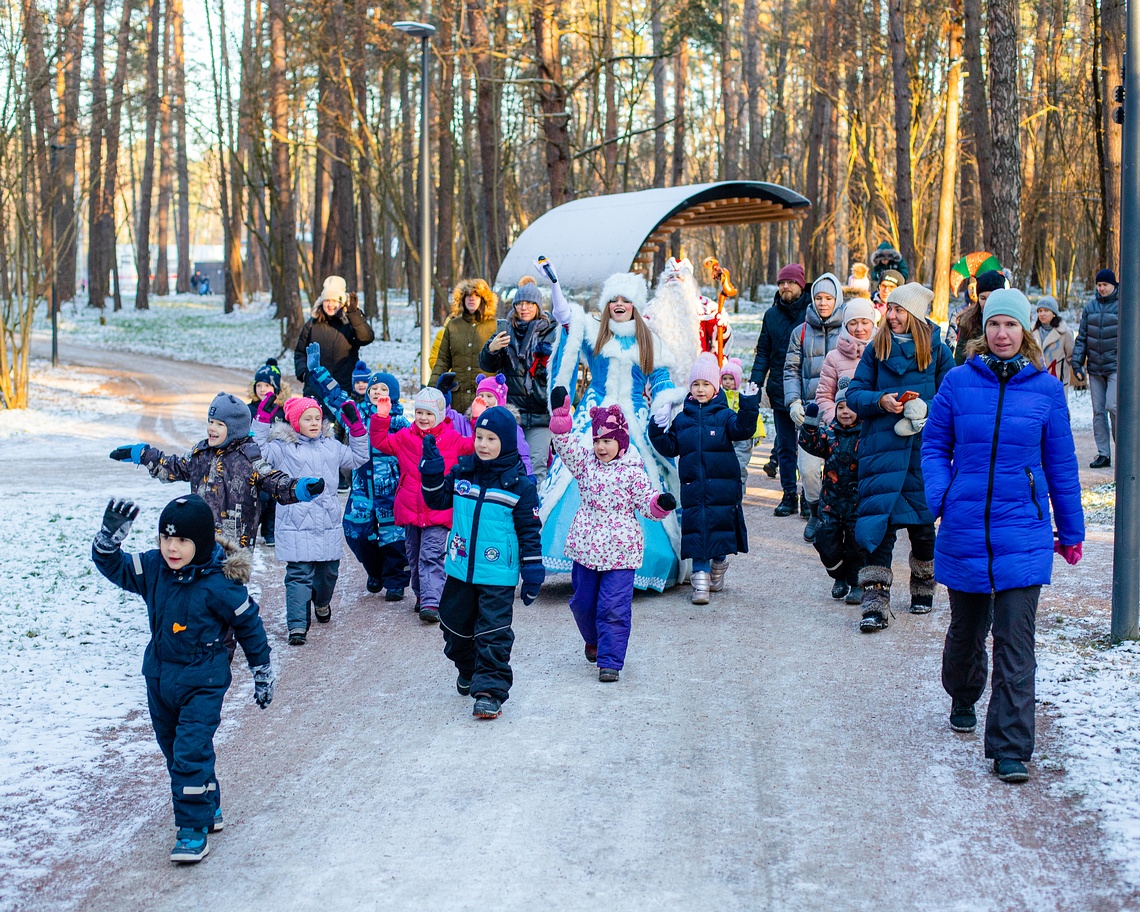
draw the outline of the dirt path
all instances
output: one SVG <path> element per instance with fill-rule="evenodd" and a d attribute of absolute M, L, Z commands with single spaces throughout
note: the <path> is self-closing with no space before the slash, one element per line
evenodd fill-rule
<path fill-rule="evenodd" d="M 74 856 L 46 879 L 31 909 L 384 909 L 803 909 L 1130 909 L 1140 903 L 1103 860 L 1097 818 L 1062 796 L 1048 719 L 1039 716 L 1039 753 L 1030 784 L 1012 788 L 991 777 L 978 735 L 954 735 L 947 727 L 948 699 L 939 686 L 940 643 L 949 616 L 943 589 L 930 616 L 899 615 L 887 631 L 871 637 L 857 634 L 858 610 L 835 603 L 798 518 L 772 518 L 778 487 L 759 472 L 757 458 L 746 507 L 752 551 L 732 564 L 726 591 L 705 609 L 688 604 L 688 588 L 636 600 L 629 661 L 618 685 L 599 685 L 566 608 L 569 586 L 557 578 L 533 607 L 516 606 L 515 686 L 501 720 L 479 724 L 470 717 L 471 700 L 457 696 L 437 628 L 424 627 L 408 609 L 364 594 L 363 575 L 347 552 L 332 620 L 301 649 L 284 646 L 279 567 L 270 554 L 263 571 L 265 614 L 280 671 L 276 701 L 265 713 L 251 706 L 247 673 L 238 671 L 225 714 L 219 764 L 227 823 L 202 866 L 177 869 L 166 860 L 173 832 L 160 759 L 107 773 L 102 794 L 88 799 L 100 823 L 76 835 Z M 183 408 L 199 416 L 223 378 L 218 372 L 131 357 L 131 372 L 159 433 L 180 433 Z M 1103 560 L 1112 545 L 1103 536 L 1088 543 L 1091 560 Z M 905 579 L 906 543 L 900 541 L 895 576 Z"/>

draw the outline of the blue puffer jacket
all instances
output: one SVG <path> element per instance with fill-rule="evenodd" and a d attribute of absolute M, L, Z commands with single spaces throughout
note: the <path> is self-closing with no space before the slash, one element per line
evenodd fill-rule
<path fill-rule="evenodd" d="M 746 526 L 742 509 L 742 489 L 739 466 L 734 447 L 736 441 L 751 439 L 759 412 L 759 397 L 740 395 L 740 412 L 733 412 L 721 390 L 709 403 L 701 404 L 690 395 L 667 430 L 651 422 L 649 428 L 650 441 L 660 454 L 666 457 L 679 456 L 678 467 L 681 490 L 681 558 L 710 559 L 748 550 Z"/>
<path fill-rule="evenodd" d="M 1060 542 L 1072 545 L 1085 539 L 1080 481 L 1064 389 L 1058 380 L 1028 363 L 1004 382 L 980 357 L 976 356 L 950 372 L 935 398 L 923 433 L 922 460 L 928 500 L 941 522 L 935 550 L 935 579 L 953 589 L 977 594 L 1050 583 L 1053 562 L 1053 530 L 1049 504 L 1051 499 Z"/>
<path fill-rule="evenodd" d="M 921 461 L 922 433 L 905 437 L 895 434 L 894 426 L 902 416 L 885 412 L 878 405 L 883 394 L 915 391 L 929 405 L 947 373 L 954 366 L 952 352 L 941 342 L 941 330 L 931 323 L 932 329 L 932 360 L 924 372 L 919 370 L 915 354 L 915 342 L 908 336 L 903 342 L 894 336 L 889 357 L 882 362 L 876 358 L 873 344 L 868 344 L 847 391 L 847 404 L 863 419 L 859 451 L 859 511 L 856 523 L 856 540 L 870 553 L 883 541 L 889 524 L 903 525 L 930 524 L 935 520 L 928 506 L 924 490 Z"/>

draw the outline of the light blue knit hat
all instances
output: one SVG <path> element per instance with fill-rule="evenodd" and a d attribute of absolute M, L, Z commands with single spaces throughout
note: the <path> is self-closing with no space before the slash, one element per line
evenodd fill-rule
<path fill-rule="evenodd" d="M 1031 316 L 1031 306 L 1029 300 L 1021 290 L 1013 288 L 999 288 L 991 293 L 985 302 L 983 314 L 983 325 L 992 317 L 998 315 L 1006 315 L 1018 320 L 1027 332 L 1032 329 Z"/>

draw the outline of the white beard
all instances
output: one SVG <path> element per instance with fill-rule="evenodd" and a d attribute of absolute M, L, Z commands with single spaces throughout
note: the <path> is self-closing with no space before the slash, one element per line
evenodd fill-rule
<path fill-rule="evenodd" d="M 655 295 L 646 308 L 644 316 L 651 330 L 658 336 L 673 355 L 674 364 L 669 367 L 674 385 L 680 389 L 687 389 L 692 365 L 701 351 L 700 338 L 701 309 L 700 290 L 694 277 L 686 277 L 678 281 L 667 282 L 659 281 Z"/>

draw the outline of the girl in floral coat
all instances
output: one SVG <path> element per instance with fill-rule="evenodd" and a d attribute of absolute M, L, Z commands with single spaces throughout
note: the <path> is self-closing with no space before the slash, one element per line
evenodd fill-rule
<path fill-rule="evenodd" d="M 573 561 L 571 609 L 584 640 L 586 659 L 597 663 L 600 682 L 617 682 L 625 657 L 629 638 L 635 570 L 641 566 L 644 554 L 644 536 L 635 511 L 658 522 L 677 506 L 673 495 L 655 490 L 636 449 L 630 449 L 629 426 L 619 405 L 591 408 L 593 451 L 589 451 L 575 438 L 566 388 L 560 386 L 553 391 L 550 428 L 556 453 L 577 482 L 582 506 L 577 510 L 567 535 L 564 553 Z"/>

